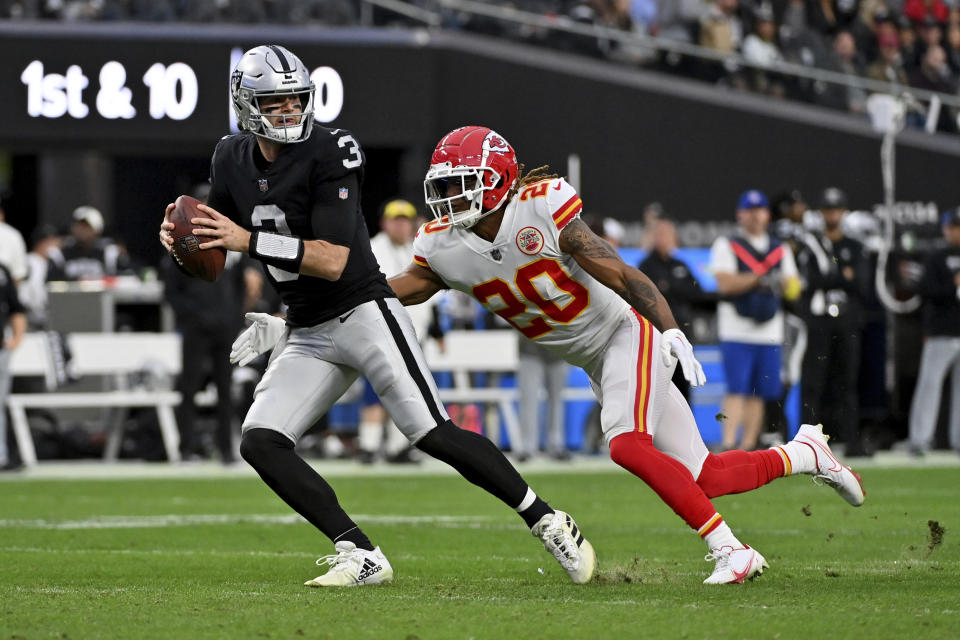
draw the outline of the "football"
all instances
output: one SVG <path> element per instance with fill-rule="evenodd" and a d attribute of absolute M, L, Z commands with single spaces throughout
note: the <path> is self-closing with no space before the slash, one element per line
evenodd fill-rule
<path fill-rule="evenodd" d="M 194 218 L 208 218 L 212 217 L 197 208 L 201 201 L 187 195 L 181 195 L 175 202 L 175 206 L 170 215 L 169 219 L 176 227 L 170 232 L 174 240 L 174 252 L 181 266 L 189 273 L 194 276 L 210 282 L 216 281 L 222 272 L 225 264 L 226 251 L 220 247 L 202 250 L 198 246 L 205 240 L 193 234 L 194 225 L 190 221 Z"/>

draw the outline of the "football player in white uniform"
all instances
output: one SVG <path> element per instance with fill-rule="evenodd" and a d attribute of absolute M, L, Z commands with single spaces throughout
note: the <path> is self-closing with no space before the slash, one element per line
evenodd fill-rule
<path fill-rule="evenodd" d="M 688 404 L 670 380 L 677 362 L 693 387 L 705 383 L 703 371 L 659 290 L 642 272 L 629 266 L 579 219 L 583 203 L 572 186 L 543 167 L 522 176 L 514 151 L 502 136 L 482 126 L 456 128 L 436 145 L 425 181 L 425 198 L 436 219 L 422 227 L 414 243 L 414 263 L 389 281 L 403 305 L 423 302 L 442 289 L 452 288 L 468 293 L 523 334 L 587 372 L 601 406 L 602 427 L 614 461 L 643 480 L 706 541 L 715 567 L 706 584 L 740 583 L 761 573 L 768 564 L 760 554 L 738 540 L 710 502 L 711 497 L 751 490 L 781 476 L 803 473 L 821 477 L 855 507 L 864 502 L 859 477 L 835 459 L 819 426 L 804 425 L 793 442 L 764 451 L 708 453 Z"/>

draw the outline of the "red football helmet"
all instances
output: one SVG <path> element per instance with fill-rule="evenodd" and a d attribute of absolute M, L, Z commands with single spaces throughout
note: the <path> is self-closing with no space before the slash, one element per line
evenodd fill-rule
<path fill-rule="evenodd" d="M 454 130 L 443 137 L 437 145 L 431 157 L 431 164 L 424 181 L 425 201 L 439 222 L 466 228 L 472 227 L 480 218 L 496 211 L 505 203 L 507 195 L 518 178 L 519 169 L 514 150 L 505 139 L 487 127 L 477 126 L 466 126 Z M 457 212 L 453 211 L 453 203 L 461 198 L 465 199 L 470 205 L 469 209 Z M 459 182 L 459 192 L 448 196 L 448 187 L 451 180 Z"/>

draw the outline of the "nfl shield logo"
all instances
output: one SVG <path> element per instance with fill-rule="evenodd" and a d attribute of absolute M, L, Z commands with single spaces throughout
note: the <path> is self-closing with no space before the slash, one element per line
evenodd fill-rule
<path fill-rule="evenodd" d="M 259 178 L 258 181 L 259 190 L 262 192 L 266 192 L 268 188 L 268 182 L 266 178 Z"/>
<path fill-rule="evenodd" d="M 338 192 L 339 196 L 339 199 L 344 200 L 348 199 L 349 192 L 348 188 L 342 187 L 340 187 Z"/>
<path fill-rule="evenodd" d="M 491 250 L 490 254 L 493 259 L 497 261 L 501 260 L 502 256 L 502 252 L 498 249 L 494 249 L 492 250 Z"/>

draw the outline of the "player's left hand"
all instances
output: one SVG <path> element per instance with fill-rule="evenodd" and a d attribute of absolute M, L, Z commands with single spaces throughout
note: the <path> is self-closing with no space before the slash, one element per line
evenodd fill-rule
<path fill-rule="evenodd" d="M 210 242 L 204 242 L 199 245 L 200 250 L 216 247 L 221 247 L 227 250 L 243 252 L 247 252 L 249 248 L 251 233 L 214 209 L 204 204 L 200 204 L 197 208 L 211 216 L 211 218 L 192 218 L 191 223 L 197 226 L 193 229 L 194 235 L 201 237 L 211 238 Z"/>
<path fill-rule="evenodd" d="M 674 363 L 674 359 L 679 362 L 685 379 L 690 383 L 691 387 L 697 387 L 705 384 L 706 378 L 702 366 L 694 356 L 692 346 L 680 329 L 672 328 L 663 332 L 661 339 L 661 355 L 665 365 L 669 366 Z"/>

